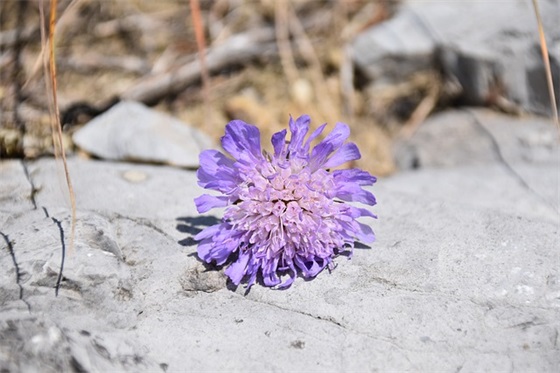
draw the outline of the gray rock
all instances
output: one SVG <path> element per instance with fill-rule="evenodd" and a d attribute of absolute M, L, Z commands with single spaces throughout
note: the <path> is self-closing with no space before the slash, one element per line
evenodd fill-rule
<path fill-rule="evenodd" d="M 116 370 L 123 371 L 162 371 L 158 365 L 142 356 L 136 354 L 134 347 L 125 342 L 113 339 L 107 340 L 99 333 L 83 330 L 77 331 L 59 328 L 54 322 L 40 315 L 10 315 L 3 314 L 0 320 L 0 332 L 4 338 L 0 341 L 0 370 L 11 372 L 75 372 L 108 371 Z"/>
<path fill-rule="evenodd" d="M 101 211 L 131 218 L 144 218 L 152 221 L 163 218 L 171 218 L 184 216 L 185 211 L 193 211 L 195 207 L 193 199 L 200 194 L 196 182 L 196 173 L 165 167 L 124 163 L 111 163 L 95 160 L 85 160 L 77 158 L 73 158 L 68 161 L 69 168 L 76 197 L 76 202 L 79 209 L 95 211 Z M 57 165 L 49 159 L 41 159 L 29 165 L 34 182 L 40 190 L 36 197 L 38 206 L 46 206 L 50 208 L 69 208 L 65 185 L 60 185 L 61 181 L 56 178 Z M 136 174 L 138 178 L 131 181 L 128 175 Z"/>
<path fill-rule="evenodd" d="M 435 52 L 435 60 L 439 59 L 447 79 L 458 84 L 460 88 L 459 98 L 465 105 L 477 105 L 482 106 L 492 103 L 493 98 L 498 92 L 503 81 L 501 76 L 504 70 L 500 63 L 500 57 L 491 52 L 474 48 L 472 50 L 455 46 L 444 46 Z M 547 86 L 543 86 L 539 88 L 544 88 Z"/>
<path fill-rule="evenodd" d="M 122 101 L 101 115 L 91 121 L 73 135 L 73 141 L 82 149 L 102 159 L 154 163 L 163 163 L 177 166 L 194 168 L 198 166 L 198 155 L 201 150 L 212 147 L 212 142 L 208 136 L 175 118 L 147 107 L 140 103 L 129 101 Z"/>
<path fill-rule="evenodd" d="M 0 163 L 0 213 L 15 213 L 19 211 L 24 211 L 33 208 L 34 198 L 33 186 L 27 176 L 27 163 L 22 161 L 5 161 Z"/>
<path fill-rule="evenodd" d="M 467 108 L 463 110 L 449 110 L 435 114 L 422 123 L 411 137 L 397 140 L 395 153 L 396 161 L 401 169 L 424 167 L 445 167 L 505 161 L 509 163 L 551 163 L 556 162 L 559 156 L 558 130 L 551 121 L 544 119 L 502 116 L 485 109 L 471 109 Z"/>
<path fill-rule="evenodd" d="M 424 27 L 423 20 L 418 17 L 414 9 L 404 6 L 395 17 L 358 35 L 355 39 L 352 47 L 353 51 L 352 55 L 357 66 L 366 77 L 378 84 L 391 83 L 418 70 L 427 69 L 433 66 L 433 57 L 437 42 L 436 38 L 431 35 L 430 30 Z"/>
<path fill-rule="evenodd" d="M 525 110 L 550 116 L 550 104 L 541 54 L 535 15 L 530 2 L 513 1 L 509 2 L 431 2 L 409 0 L 404 2 L 399 11 L 393 18 L 358 35 L 353 42 L 353 53 L 355 64 L 374 87 L 402 81 L 413 72 L 432 69 L 441 70 L 447 78 L 461 86 L 460 100 L 469 105 L 481 105 L 491 103 L 499 93 Z M 560 3 L 554 0 L 539 2 L 546 35 L 549 42 L 551 65 L 555 81 L 559 81 L 560 54 L 557 40 L 560 36 L 560 25 L 557 20 L 560 9 Z M 556 96 L 559 100 L 559 87 L 556 83 Z"/>
<path fill-rule="evenodd" d="M 394 151 L 396 164 L 401 170 L 426 167 L 453 167 L 496 162 L 497 156 L 491 139 L 474 121 L 471 115 L 465 112 L 456 111 L 452 110 L 436 114 L 422 123 L 414 134 L 409 138 L 396 140 L 394 146 Z"/>
<path fill-rule="evenodd" d="M 92 213 L 79 213 L 74 252 L 69 249 L 68 240 L 70 219 L 67 210 L 48 209 L 32 210 L 9 220 L 2 226 L 2 233 L 10 240 L 13 256 L 3 249 L 0 255 L 0 264 L 9 276 L 1 277 L 0 325 L 2 336 L 9 332 L 11 337 L 0 341 L 0 352 L 6 355 L 0 361 L 0 367 L 13 371 L 102 371 L 113 370 L 152 371 L 161 367 L 150 359 L 144 347 L 119 331 L 133 325 L 138 311 L 130 301 L 135 291 L 130 269 L 125 260 L 112 252 L 121 244 L 108 225 L 109 220 Z M 55 287 L 60 269 L 63 246 L 66 251 L 66 259 L 58 297 L 55 297 Z M 61 241 L 61 229 L 66 234 L 65 242 Z"/>
<path fill-rule="evenodd" d="M 560 158 L 560 144 L 558 140 L 558 131 L 552 122 L 544 119 L 507 117 L 482 109 L 467 109 L 460 111 L 452 110 L 436 114 L 421 125 L 411 138 L 397 141 L 394 150 L 396 162 L 401 169 L 467 167 L 491 164 L 485 177 L 492 177 L 497 180 L 503 177 L 517 179 L 517 185 L 503 192 L 502 183 L 497 182 L 491 203 L 498 203 L 502 200 L 514 200 L 523 201 L 522 194 L 529 194 L 533 198 L 525 207 L 529 215 L 538 205 L 535 198 L 549 205 L 548 211 L 559 211 L 560 201 L 560 189 L 557 172 L 546 172 L 547 169 L 556 167 Z M 466 179 L 461 180 L 461 184 L 470 185 L 476 196 L 478 180 L 473 182 Z M 441 171 L 429 170 L 419 177 L 430 178 Z M 508 199 L 500 198 L 500 193 L 512 193 Z M 452 170 L 444 172 L 450 176 L 456 171 Z M 430 191 L 438 190 L 438 187 L 431 187 Z M 501 209 L 507 208 L 504 204 Z"/>
<path fill-rule="evenodd" d="M 531 125 L 522 136 L 527 145 L 504 147 L 503 155 L 516 171 L 518 166 L 529 169 L 515 177 L 495 157 L 476 164 L 408 171 L 379 181 L 372 189 L 380 204 L 373 209 L 380 219 L 370 222 L 378 237 L 372 248 L 356 249 L 353 259 L 335 258 L 337 268 L 308 282 L 298 278 L 288 291 L 276 291 L 256 285 L 250 290 L 228 286 L 221 268 L 203 265 L 196 257 L 195 233 L 214 223 L 219 215 L 197 215 L 192 198 L 200 193 L 194 172 L 175 168 L 70 159 L 70 169 L 77 195 L 78 219 L 74 252 L 68 252 L 58 298 L 53 293 L 60 267 L 62 247 L 59 224 L 68 240 L 70 214 L 63 197 L 57 194 L 56 162 L 44 158 L 29 165 L 31 181 L 38 186 L 37 209 L 25 204 L 16 215 L 6 213 L 0 230 L 10 244 L 0 241 L 0 331 L 11 338 L 0 338 L 0 370 L 38 370 L 41 363 L 55 370 L 120 371 L 264 371 L 350 371 L 354 370 L 471 371 L 508 370 L 554 372 L 560 367 L 560 278 L 558 258 L 559 213 L 520 182 L 557 185 L 558 159 L 527 163 L 525 153 L 544 157 L 533 149 L 549 142 Z M 15 167 L 11 177 L 25 179 L 23 169 Z M 507 124 L 508 118 L 497 117 L 495 123 Z"/>

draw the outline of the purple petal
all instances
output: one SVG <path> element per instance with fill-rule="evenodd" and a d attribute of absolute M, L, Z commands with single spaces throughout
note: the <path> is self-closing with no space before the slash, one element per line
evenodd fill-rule
<path fill-rule="evenodd" d="M 368 217 L 377 218 L 377 216 L 367 209 L 363 208 L 358 208 L 353 206 L 349 206 L 349 208 L 350 216 L 355 219 L 361 217 Z"/>
<path fill-rule="evenodd" d="M 344 123 L 338 122 L 333 130 L 326 136 L 324 140 L 319 143 L 318 146 L 322 144 L 330 144 L 335 149 L 339 148 L 348 138 L 350 134 L 350 130 L 348 125 Z"/>
<path fill-rule="evenodd" d="M 291 272 L 288 278 L 282 283 L 277 286 L 278 291 L 279 290 L 283 290 L 288 288 L 292 285 L 295 280 L 295 272 L 293 273 Z"/>
<path fill-rule="evenodd" d="M 373 231 L 370 226 L 361 223 L 357 223 L 360 229 L 356 232 L 356 236 L 361 242 L 366 243 L 371 243 L 375 241 L 375 235 Z"/>
<path fill-rule="evenodd" d="M 250 252 L 240 253 L 238 260 L 230 265 L 225 271 L 225 273 L 232 281 L 235 285 L 239 285 L 241 281 L 246 273 L 247 264 L 248 264 L 250 256 L 251 256 Z"/>
<path fill-rule="evenodd" d="M 240 232 L 233 230 L 231 225 L 227 222 L 213 225 L 204 229 L 193 238 L 198 241 L 208 238 L 210 238 L 216 242 L 220 242 L 222 243 L 227 241 L 231 242 L 227 245 L 231 250 L 235 249 L 238 244 Z"/>
<path fill-rule="evenodd" d="M 222 153 L 216 150 L 210 150 L 202 151 L 199 157 L 200 163 L 200 167 L 206 169 L 210 173 L 214 175 L 223 168 L 229 169 L 233 169 L 234 161 L 228 158 Z"/>
<path fill-rule="evenodd" d="M 249 261 L 247 266 L 246 275 L 250 276 L 247 282 L 247 286 L 248 288 L 252 286 L 256 281 L 256 277 L 259 269 L 259 265 L 257 261 L 253 255 L 252 255 Z"/>
<path fill-rule="evenodd" d="M 322 167 L 328 157 L 334 150 L 331 144 L 326 143 L 324 144 L 320 144 L 313 148 L 311 155 L 309 159 L 309 167 L 312 172 L 317 170 Z"/>
<path fill-rule="evenodd" d="M 340 221 L 341 225 L 346 232 L 349 233 L 353 240 L 357 240 L 366 243 L 370 243 L 375 241 L 375 235 L 372 229 L 368 225 L 360 223 L 354 220 L 350 221 Z"/>
<path fill-rule="evenodd" d="M 304 138 L 309 130 L 310 118 L 308 115 L 302 115 L 294 122 L 291 116 L 290 117 L 289 125 L 291 133 L 291 137 L 290 142 L 288 146 L 288 151 L 290 155 L 296 155 L 301 152 Z"/>
<path fill-rule="evenodd" d="M 249 162 L 262 159 L 260 141 L 260 132 L 257 127 L 246 123 L 240 120 L 233 120 L 226 125 L 226 134 L 221 138 L 222 147 L 237 160 Z"/>
<path fill-rule="evenodd" d="M 197 248 L 198 256 L 206 262 L 215 261 L 218 266 L 224 264 L 233 251 L 235 251 L 239 245 L 239 235 L 236 231 L 232 230 L 230 225 L 227 223 L 222 223 L 209 227 L 208 227 L 195 236 L 195 240 L 201 240 Z"/>
<path fill-rule="evenodd" d="M 333 173 L 333 177 L 336 187 L 327 193 L 330 198 L 336 197 L 346 201 L 361 202 L 370 205 L 375 205 L 376 201 L 374 195 L 370 192 L 362 189 L 361 185 L 372 185 L 376 180 L 376 178 L 372 176 L 367 172 L 357 169 L 350 169 L 348 170 L 338 170 Z"/>
<path fill-rule="evenodd" d="M 263 281 L 266 286 L 272 287 L 278 285 L 281 281 L 278 277 L 276 273 L 277 269 L 278 259 L 276 258 L 277 259 L 272 259 L 263 269 Z"/>
<path fill-rule="evenodd" d="M 337 185 L 335 189 L 329 192 L 329 197 L 336 197 L 344 201 L 356 202 L 360 202 L 372 206 L 376 204 L 376 199 L 372 193 L 361 188 L 359 185 L 351 183 L 342 183 Z"/>
<path fill-rule="evenodd" d="M 323 164 L 322 168 L 329 168 L 336 167 L 350 161 L 360 159 L 361 157 L 360 153 L 357 146 L 353 143 L 346 143 L 337 151 Z"/>
<path fill-rule="evenodd" d="M 280 156 L 285 145 L 285 141 L 287 132 L 285 129 L 279 132 L 278 132 L 273 135 L 271 140 L 274 150 L 274 155 L 276 158 Z"/>
<path fill-rule="evenodd" d="M 204 213 L 214 208 L 221 207 L 225 207 L 229 204 L 230 200 L 230 196 L 215 196 L 204 194 L 194 199 L 198 213 Z"/>
<path fill-rule="evenodd" d="M 200 241 L 206 238 L 207 238 L 211 237 L 215 235 L 222 229 L 223 229 L 223 224 L 215 224 L 217 225 L 210 226 L 204 229 L 200 232 L 194 237 L 195 240 Z"/>
<path fill-rule="evenodd" d="M 202 188 L 217 190 L 226 193 L 236 188 L 239 183 L 238 171 L 234 168 L 234 161 L 228 158 L 220 152 L 215 150 L 206 150 L 201 153 L 199 157 L 200 161 L 200 167 L 197 171 L 198 183 Z"/>
<path fill-rule="evenodd" d="M 305 143 L 303 147 L 303 152 L 306 154 L 310 153 L 309 152 L 310 145 L 313 140 L 322 133 L 327 124 L 325 123 L 316 129 L 308 138 Z"/>
<path fill-rule="evenodd" d="M 294 259 L 295 263 L 300 269 L 304 277 L 309 278 L 315 277 L 319 272 L 321 272 L 328 263 L 328 260 L 323 258 L 315 257 L 304 259 L 297 255 Z"/>
<path fill-rule="evenodd" d="M 313 172 L 324 165 L 329 155 L 341 147 L 345 140 L 349 137 L 350 131 L 348 125 L 338 122 L 332 132 L 327 135 L 323 141 L 313 148 L 309 161 L 309 167 Z"/>
<path fill-rule="evenodd" d="M 296 272 L 295 268 L 290 270 L 290 273 L 288 277 L 284 282 L 279 285 L 278 284 L 278 289 L 286 289 L 290 287 L 293 283 L 295 280 L 296 276 Z"/>
<path fill-rule="evenodd" d="M 358 169 L 345 169 L 343 170 L 337 170 L 333 172 L 333 177 L 336 183 L 351 182 L 355 183 L 359 185 L 372 185 L 376 182 L 376 178 L 365 171 Z"/>
<path fill-rule="evenodd" d="M 213 247 L 213 241 L 210 239 L 206 239 L 199 243 L 199 244 L 197 248 L 197 253 L 199 257 L 199 258 L 208 263 L 212 261 L 212 256 L 211 258 L 210 251 Z"/>
<path fill-rule="evenodd" d="M 210 255 L 211 260 L 206 261 L 209 262 L 212 260 L 218 265 L 223 265 L 227 260 L 232 253 L 234 251 L 230 249 L 230 248 L 222 246 L 218 246 L 216 242 L 210 251 L 209 255 Z"/>

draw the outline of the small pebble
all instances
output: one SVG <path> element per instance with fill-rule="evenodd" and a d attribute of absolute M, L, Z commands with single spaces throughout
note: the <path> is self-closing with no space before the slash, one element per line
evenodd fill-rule
<path fill-rule="evenodd" d="M 145 181 L 148 177 L 149 176 L 145 173 L 140 171 L 133 170 L 129 170 L 122 173 L 122 177 L 126 180 L 132 183 L 139 183 Z"/>

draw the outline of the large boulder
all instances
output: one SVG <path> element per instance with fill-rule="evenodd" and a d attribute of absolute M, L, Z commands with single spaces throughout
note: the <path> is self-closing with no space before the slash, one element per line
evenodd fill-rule
<path fill-rule="evenodd" d="M 194 168 L 198 167 L 198 154 L 203 150 L 212 147 L 213 143 L 209 137 L 200 131 L 173 117 L 150 108 L 140 103 L 131 101 L 122 101 L 88 123 L 73 135 L 73 141 L 82 149 L 101 159 L 124 161 L 135 161 L 149 163 L 162 163 L 176 166 Z"/>
<path fill-rule="evenodd" d="M 353 56 L 356 66 L 374 88 L 404 80 L 412 73 L 431 69 L 441 71 L 447 80 L 459 86 L 459 99 L 464 103 L 472 105 L 482 105 L 495 102 L 498 95 L 525 110 L 550 116 L 550 102 L 540 48 L 537 24 L 534 10 L 530 1 L 490 2 L 432 2 L 405 0 L 400 9 L 392 19 L 373 27 L 358 35 L 353 42 Z M 550 61 L 556 87 L 556 98 L 560 100 L 559 88 L 560 54 L 560 24 L 557 20 L 560 13 L 560 2 L 553 0 L 539 2 L 546 36 L 549 43 Z"/>

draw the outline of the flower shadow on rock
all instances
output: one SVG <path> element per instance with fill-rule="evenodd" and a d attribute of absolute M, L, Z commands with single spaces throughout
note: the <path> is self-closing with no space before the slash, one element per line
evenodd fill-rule
<path fill-rule="evenodd" d="M 273 154 L 261 149 L 260 132 L 257 127 L 238 120 L 228 122 L 221 146 L 230 156 L 215 150 L 205 150 L 200 155 L 200 167 L 197 172 L 200 187 L 220 192 L 221 196 L 205 194 L 196 198 L 195 203 L 199 213 L 204 213 L 214 208 L 225 208 L 223 217 L 219 222 L 200 231 L 194 238 L 198 242 L 198 257 L 207 263 L 215 263 L 220 266 L 229 264 L 224 272 L 236 286 L 245 281 L 250 288 L 257 280 L 269 287 L 288 288 L 299 275 L 308 280 L 314 278 L 325 268 L 334 269 L 333 258 L 344 253 L 351 257 L 356 242 L 374 242 L 375 236 L 370 226 L 359 222 L 358 218 L 366 217 L 377 218 L 369 210 L 355 206 L 357 202 L 372 206 L 376 204 L 374 195 L 362 187 L 376 183 L 376 178 L 361 169 L 335 169 L 343 164 L 361 158 L 356 144 L 346 141 L 351 133 L 347 124 L 340 123 L 315 146 L 310 145 L 322 132 L 326 123 L 309 135 L 310 118 L 306 115 L 290 120 L 291 139 L 286 141 L 287 130 L 272 135 Z"/>
<path fill-rule="evenodd" d="M 198 242 L 191 236 L 195 236 L 199 233 L 205 228 L 219 223 L 221 221 L 219 219 L 213 216 L 197 216 L 195 217 L 180 217 L 176 218 L 177 223 L 176 228 L 178 232 L 190 234 L 190 236 L 182 240 L 177 242 L 182 246 L 195 246 Z"/>
<path fill-rule="evenodd" d="M 208 263 L 199 258 L 197 253 L 192 253 L 187 256 L 194 256 L 202 266 L 203 270 L 198 266 L 193 266 L 187 269 L 180 279 L 180 283 L 184 291 L 188 293 L 193 291 L 212 292 L 220 289 L 224 287 L 234 291 L 237 287 L 230 282 L 221 286 L 217 283 L 221 277 L 215 274 L 217 271 L 222 272 L 224 265 L 218 265 L 215 263 Z M 182 217 L 176 218 L 177 223 L 176 228 L 179 232 L 188 234 L 190 236 L 177 242 L 182 246 L 190 247 L 199 243 L 192 237 L 199 233 L 205 228 L 219 223 L 221 221 L 214 216 L 198 216 L 194 217 Z M 237 259 L 232 257 L 231 261 Z"/>
<path fill-rule="evenodd" d="M 180 217 L 176 219 L 178 222 L 176 228 L 179 232 L 190 234 L 188 235 L 190 236 L 177 242 L 182 246 L 188 247 L 196 245 L 199 242 L 192 237 L 195 236 L 206 228 L 214 225 L 220 223 L 219 219 L 213 216 L 198 216 L 196 217 Z M 196 257 L 206 270 L 221 270 L 225 265 L 217 265 L 216 263 L 206 262 L 199 258 L 198 253 L 192 253 L 187 256 L 192 256 Z"/>

